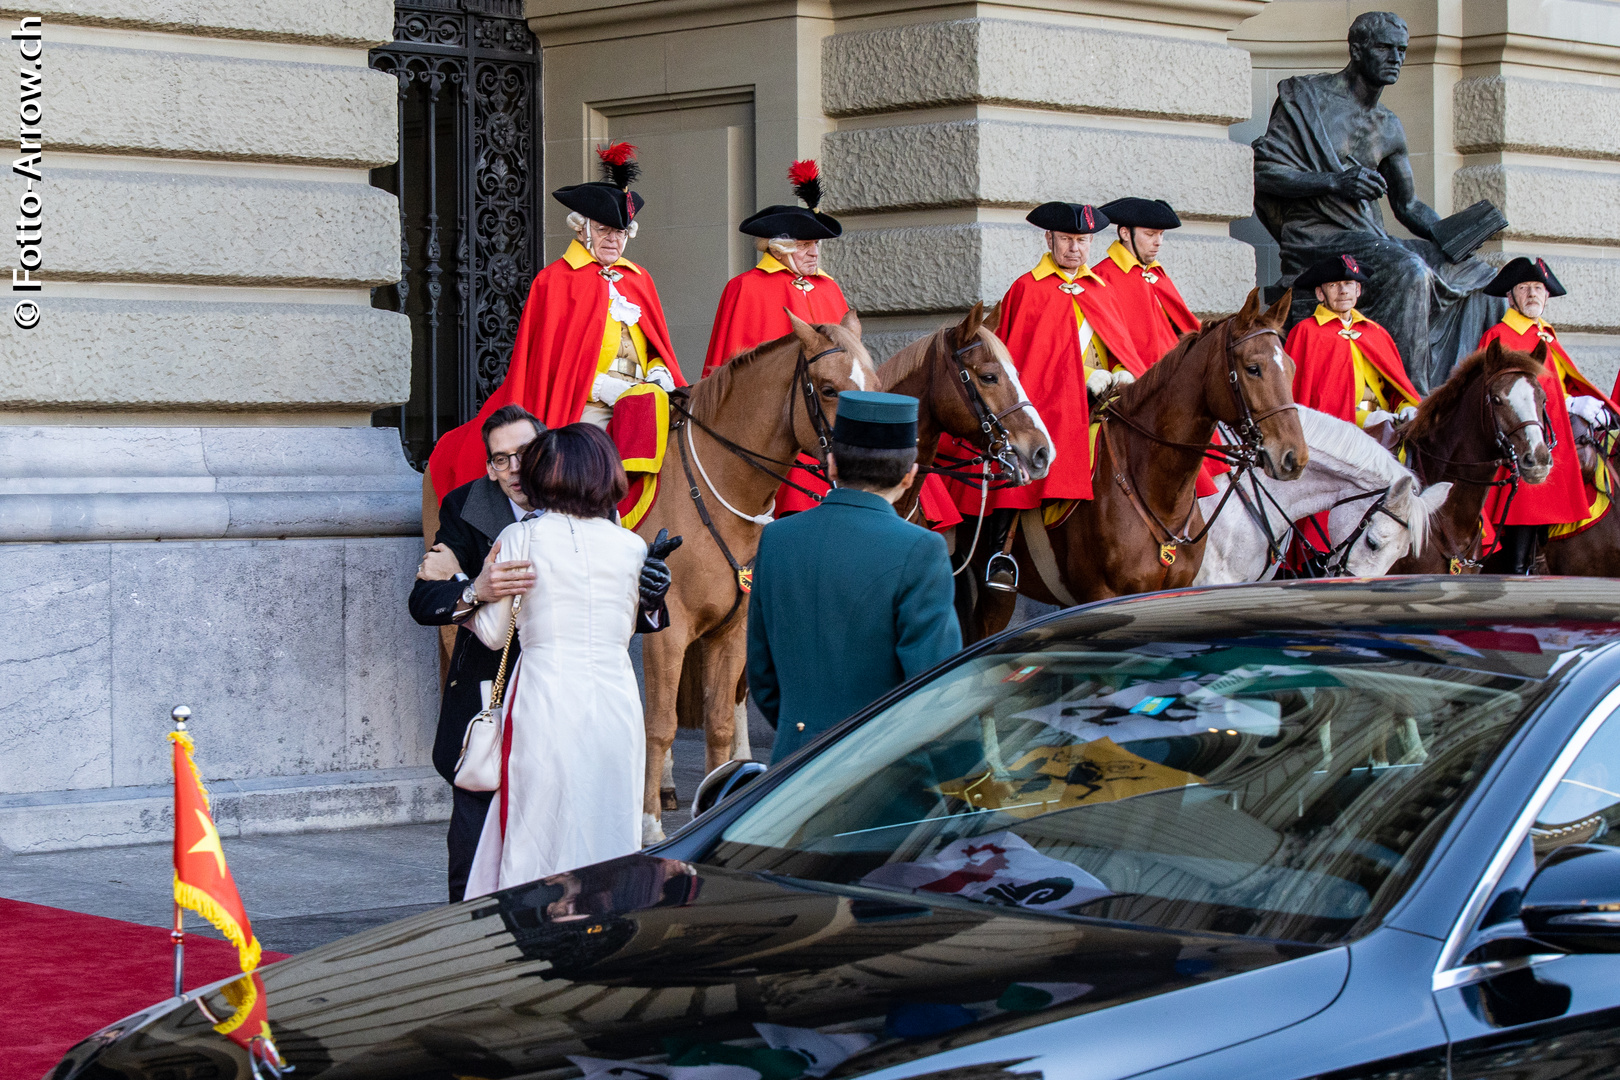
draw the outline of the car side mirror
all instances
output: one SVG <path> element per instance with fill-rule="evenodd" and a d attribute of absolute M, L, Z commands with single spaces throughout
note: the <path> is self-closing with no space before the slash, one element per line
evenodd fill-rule
<path fill-rule="evenodd" d="M 750 760 L 734 760 L 722 764 L 707 775 L 700 783 L 694 797 L 691 814 L 694 820 L 765 773 L 767 768 L 764 764 Z"/>
<path fill-rule="evenodd" d="M 1573 954 L 1620 953 L 1620 849 L 1593 845 L 1569 845 L 1551 853 L 1525 890 L 1519 914 L 1526 931 L 1533 938 Z"/>

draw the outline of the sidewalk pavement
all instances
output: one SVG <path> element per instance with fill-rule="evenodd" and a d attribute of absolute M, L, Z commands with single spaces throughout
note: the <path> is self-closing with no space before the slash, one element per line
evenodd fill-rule
<path fill-rule="evenodd" d="M 224 839 L 224 849 L 257 938 L 265 949 L 294 954 L 446 903 L 444 823 Z M 0 853 L 0 897 L 154 926 L 172 926 L 172 844 L 165 843 L 20 855 Z M 674 754 L 681 809 L 664 815 L 665 831 L 671 833 L 689 822 L 690 799 L 703 775 L 704 744 L 701 730 L 679 731 Z M 202 918 L 187 913 L 187 932 L 219 937 Z"/>

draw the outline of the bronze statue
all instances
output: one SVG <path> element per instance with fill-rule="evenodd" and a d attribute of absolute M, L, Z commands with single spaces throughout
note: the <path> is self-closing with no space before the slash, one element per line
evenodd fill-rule
<path fill-rule="evenodd" d="M 1478 292 L 1494 276 L 1494 268 L 1467 254 L 1506 221 L 1486 202 L 1444 221 L 1416 196 L 1406 137 L 1400 119 L 1379 101 L 1383 88 L 1398 81 L 1410 40 L 1405 22 L 1391 12 L 1370 12 L 1358 16 L 1349 28 L 1349 64 L 1339 72 L 1290 77 L 1281 82 L 1265 135 L 1255 142 L 1255 212 L 1280 245 L 1284 285 L 1320 258 L 1349 254 L 1368 271 L 1372 281 L 1360 310 L 1392 333 L 1416 388 L 1425 393 L 1445 380 L 1454 365 L 1501 316 L 1501 303 Z M 1387 196 L 1395 217 L 1419 239 L 1397 240 L 1386 232 L 1379 200 Z M 1316 301 L 1297 295 L 1292 322 L 1308 315 Z"/>

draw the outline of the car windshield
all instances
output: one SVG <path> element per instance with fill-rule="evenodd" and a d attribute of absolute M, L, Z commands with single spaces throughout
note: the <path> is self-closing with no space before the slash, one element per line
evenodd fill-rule
<path fill-rule="evenodd" d="M 1028 634 L 951 668 L 824 749 L 728 826 L 704 862 L 842 885 L 1019 907 L 1036 912 L 1316 943 L 1343 941 L 1369 931 L 1412 879 L 1457 806 L 1518 722 L 1558 659 L 1552 652 L 1519 667 L 1491 663 L 1473 634 L 1382 630 L 1288 638 L 1254 635 L 1190 641 L 1053 640 Z"/>

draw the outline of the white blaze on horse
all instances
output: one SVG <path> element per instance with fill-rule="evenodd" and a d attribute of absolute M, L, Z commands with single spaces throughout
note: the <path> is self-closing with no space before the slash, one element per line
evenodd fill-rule
<path fill-rule="evenodd" d="M 1200 499 L 1204 519 L 1212 521 L 1205 543 L 1204 558 L 1193 585 L 1256 581 L 1275 571 L 1279 558 L 1288 551 L 1292 523 L 1326 512 L 1329 550 L 1326 569 L 1331 576 L 1370 577 L 1386 575 L 1397 560 L 1409 554 L 1421 554 L 1427 541 L 1431 517 L 1444 503 L 1452 485 L 1443 482 L 1422 490 L 1417 476 L 1361 429 L 1335 417 L 1301 406 L 1297 410 L 1309 451 L 1309 460 L 1299 478 L 1283 484 L 1254 469 L 1229 496 L 1230 477 L 1224 473 L 1215 480 L 1221 491 Z M 1306 526 L 1308 539 L 1319 544 L 1321 539 Z"/>

